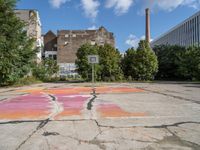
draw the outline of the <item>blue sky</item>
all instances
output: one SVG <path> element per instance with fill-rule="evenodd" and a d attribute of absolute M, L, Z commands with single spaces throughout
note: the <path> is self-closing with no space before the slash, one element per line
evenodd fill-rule
<path fill-rule="evenodd" d="M 20 0 L 17 4 L 17 9 L 37 9 L 39 12 L 42 24 L 42 31 L 44 35 L 48 30 L 56 31 L 62 29 L 90 29 L 97 28 L 103 26 L 109 30 L 109 31 L 114 33 L 116 40 L 116 47 L 122 52 L 133 46 L 137 46 L 138 41 L 145 35 L 145 23 L 144 8 L 149 7 L 151 10 L 151 35 L 152 39 L 154 39 L 174 26 L 181 22 L 188 17 L 192 15 L 199 10 L 200 6 L 200 0 Z"/>

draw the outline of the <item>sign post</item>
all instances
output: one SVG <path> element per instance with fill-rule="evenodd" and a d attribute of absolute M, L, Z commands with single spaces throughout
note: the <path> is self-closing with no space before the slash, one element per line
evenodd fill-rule
<path fill-rule="evenodd" d="M 93 88 L 95 88 L 94 83 L 95 85 L 95 64 L 98 64 L 99 62 L 99 56 L 97 55 L 88 55 L 88 61 L 91 65 L 92 63 L 92 80 Z"/>

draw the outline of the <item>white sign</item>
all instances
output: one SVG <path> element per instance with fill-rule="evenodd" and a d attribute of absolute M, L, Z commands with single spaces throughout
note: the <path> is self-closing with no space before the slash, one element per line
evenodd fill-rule
<path fill-rule="evenodd" d="M 98 64 L 99 62 L 99 56 L 97 55 L 88 55 L 88 62 L 92 64 Z"/>

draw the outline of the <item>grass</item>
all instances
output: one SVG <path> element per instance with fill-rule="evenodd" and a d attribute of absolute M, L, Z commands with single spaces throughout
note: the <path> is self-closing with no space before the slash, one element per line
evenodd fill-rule
<path fill-rule="evenodd" d="M 39 83 L 43 83 L 43 82 L 39 80 L 32 76 L 30 77 L 25 77 L 21 79 L 19 79 L 16 83 L 15 82 L 12 86 L 16 87 L 21 86 L 34 84 Z"/>

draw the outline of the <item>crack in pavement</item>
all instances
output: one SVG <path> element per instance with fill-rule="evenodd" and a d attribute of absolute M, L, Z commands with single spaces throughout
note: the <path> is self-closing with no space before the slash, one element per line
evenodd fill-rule
<path fill-rule="evenodd" d="M 41 135 L 46 136 L 56 136 L 60 134 L 56 132 L 46 132 L 48 131 L 45 132 Z"/>
<path fill-rule="evenodd" d="M 51 118 L 52 118 L 58 114 L 61 106 L 60 106 L 56 100 L 56 98 L 52 95 L 49 94 L 48 96 L 50 97 L 52 102 L 53 102 L 52 104 L 54 107 L 54 109 L 52 113 L 47 119 L 40 121 L 40 123 L 34 131 L 15 149 L 18 150 L 32 137 L 37 131 L 41 129 L 45 126 L 47 125 Z M 14 121 L 16 122 L 11 122 L 14 123 L 19 123 L 19 121 Z"/>
<path fill-rule="evenodd" d="M 200 145 L 197 144 L 193 142 L 188 141 L 183 139 L 173 132 L 168 128 L 167 127 L 165 128 L 170 134 L 171 132 L 172 136 L 167 136 L 163 138 L 164 139 L 158 141 L 157 143 L 160 144 L 164 144 L 168 143 L 169 144 L 170 142 L 170 145 L 177 145 L 181 146 L 188 147 L 194 150 L 198 150 L 200 149 Z"/>
<path fill-rule="evenodd" d="M 154 93 L 162 95 L 167 96 L 181 100 L 187 101 L 190 102 L 197 104 L 200 104 L 200 101 L 190 99 L 179 96 L 171 95 L 173 94 L 168 94 L 156 91 L 142 88 L 138 88 L 140 89 L 148 91 Z"/>
<path fill-rule="evenodd" d="M 108 125 L 110 126 L 104 125 L 99 124 L 100 123 L 96 120 L 94 119 L 90 119 L 96 122 L 95 123 L 97 124 L 97 126 L 101 127 L 114 128 L 128 128 L 126 129 L 131 128 L 139 127 L 150 128 L 163 128 L 177 126 L 184 124 L 188 124 L 191 123 L 196 124 L 200 124 L 200 122 L 189 121 L 183 122 L 179 122 L 172 124 L 167 124 L 155 126 L 126 126 L 128 127 L 124 126 L 114 126 Z"/>
<path fill-rule="evenodd" d="M 89 140 L 84 140 L 71 136 L 67 136 L 61 135 L 62 137 L 69 138 L 75 140 L 80 144 L 83 143 L 95 145 L 99 147 L 100 149 L 105 150 L 106 150 L 106 145 L 105 147 L 104 143 L 115 143 L 116 145 L 115 141 L 111 141 L 99 140 L 95 139 Z"/>
<path fill-rule="evenodd" d="M 52 95 L 49 94 L 48 96 L 52 98 L 50 99 L 55 102 L 56 101 L 56 97 Z"/>
<path fill-rule="evenodd" d="M 48 150 L 50 150 L 50 145 L 48 141 L 47 137 L 44 137 L 47 145 L 48 146 Z M 45 134 L 47 132 L 43 129 L 41 129 L 44 131 Z"/>
<path fill-rule="evenodd" d="M 179 145 L 191 147 L 191 146 L 196 150 L 200 148 L 200 145 L 197 144 L 192 142 L 188 141 L 182 139 L 169 129 L 168 127 L 174 127 L 172 126 L 178 127 L 179 125 L 192 123 L 196 124 L 200 124 L 200 122 L 197 122 L 189 121 L 187 122 L 179 122 L 172 124 L 156 126 L 142 126 L 140 127 L 149 128 L 160 128 L 165 129 L 173 136 L 168 136 L 161 140 L 156 139 L 158 140 L 156 142 L 139 140 L 137 139 L 129 139 L 131 140 L 139 142 L 143 142 L 156 143 L 161 143 L 167 139 L 169 142 L 169 138 L 171 141 L 171 138 L 176 140 L 178 144 Z M 126 129 L 135 128 L 139 126 L 123 127 L 118 127 L 112 126 L 100 125 L 98 121 L 93 119 L 90 119 L 90 120 L 95 122 L 98 127 L 99 131 L 99 133 L 91 140 L 83 140 L 73 137 L 69 136 L 64 136 L 66 137 L 76 140 L 80 143 L 82 142 L 84 143 L 96 145 L 101 149 L 106 149 L 105 145 L 102 143 L 115 143 L 115 141 L 104 141 L 98 140 L 98 136 L 102 134 L 105 131 L 101 129 L 102 128 L 106 128 L 113 129 L 120 128 L 118 129 L 128 128 Z M 47 122 L 56 122 L 56 120 L 53 120 L 47 119 L 42 121 L 41 121 L 37 128 L 18 146 L 16 150 L 19 150 L 36 132 L 41 129 L 49 123 Z M 64 121 L 68 121 L 72 122 L 81 121 L 86 121 L 89 119 L 82 119 L 78 120 L 61 120 Z M 51 133 L 47 135 L 59 135 L 56 133 Z M 36 122 L 34 121 L 28 121 L 31 122 Z M 64 135 L 59 134 L 63 137 Z M 18 123 L 22 123 L 20 122 L 15 122 Z M 108 130 L 104 130 L 106 131 Z"/>
<path fill-rule="evenodd" d="M 137 127 L 152 128 L 160 128 L 171 127 L 176 126 L 176 127 L 183 124 L 189 124 L 191 123 L 196 124 L 200 124 L 200 122 L 189 121 L 183 122 L 179 122 L 172 124 L 166 124 L 155 126 L 114 126 L 104 125 L 100 125 L 96 119 L 76 119 L 72 120 L 74 119 L 68 120 L 52 120 L 48 118 L 49 119 L 43 120 L 22 120 L 5 122 L 0 122 L 0 125 L 9 124 L 27 123 L 41 122 L 39 123 L 43 124 L 45 123 L 40 123 L 47 120 L 49 121 L 47 122 L 71 122 L 82 121 L 86 121 L 90 120 L 95 122 L 96 123 L 98 127 L 113 128 L 133 128 Z"/>
<path fill-rule="evenodd" d="M 63 111 L 63 107 L 62 104 L 58 103 L 58 102 L 55 96 L 53 95 L 49 95 L 51 94 L 47 95 L 51 98 L 53 108 L 52 111 L 51 116 L 50 114 L 49 119 L 53 118 L 52 119 L 58 114 Z"/>
<path fill-rule="evenodd" d="M 188 121 L 184 122 L 179 122 L 172 124 L 165 125 L 164 123 L 164 125 L 154 126 L 143 126 L 146 128 L 160 128 L 173 127 L 178 127 L 179 125 L 186 124 L 190 124 L 191 123 L 196 124 L 200 124 L 200 122 Z"/>
<path fill-rule="evenodd" d="M 40 122 L 44 120 L 15 120 L 15 121 L 1 122 L 0 121 L 0 125 L 9 124 L 14 124 L 25 123 L 29 123 Z"/>
<path fill-rule="evenodd" d="M 95 100 L 97 97 L 98 96 L 94 95 L 93 96 L 89 101 L 87 105 L 87 110 L 92 110 L 93 105 L 92 104 Z"/>
<path fill-rule="evenodd" d="M 22 142 L 21 143 L 16 149 L 17 150 L 18 150 L 31 138 L 36 132 L 44 127 L 49 121 L 49 119 L 47 119 L 40 122 L 40 123 L 34 131 Z"/>
<path fill-rule="evenodd" d="M 93 90 L 93 94 L 92 92 L 93 97 L 91 98 L 87 104 L 87 110 L 92 110 L 93 105 L 92 105 L 96 98 L 97 98 L 96 93 L 96 91 L 94 87 Z"/>

